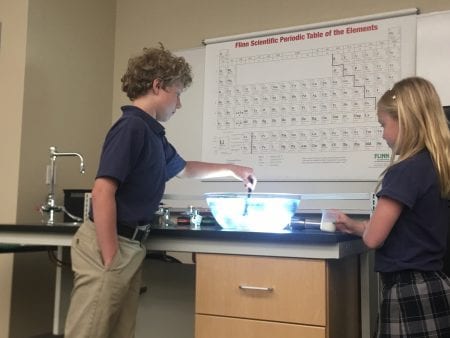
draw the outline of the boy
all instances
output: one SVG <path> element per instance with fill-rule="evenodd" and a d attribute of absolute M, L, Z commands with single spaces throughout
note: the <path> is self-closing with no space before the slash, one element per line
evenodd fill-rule
<path fill-rule="evenodd" d="M 165 137 L 164 128 L 160 123 L 168 121 L 177 109 L 181 107 L 180 94 L 192 83 L 191 68 L 184 58 L 175 56 L 161 45 L 160 48 L 145 48 L 142 54 L 129 60 L 128 68 L 122 79 L 122 89 L 131 101 L 131 105 L 122 107 L 123 114 L 107 134 L 103 147 L 98 171 L 92 192 L 92 208 L 91 219 L 83 223 L 75 235 L 72 244 L 72 265 L 75 276 L 71 302 L 67 318 L 65 338 L 121 338 L 134 337 L 135 323 L 141 279 L 141 265 L 146 253 L 144 242 L 149 231 L 149 224 L 159 206 L 165 187 L 165 182 L 173 177 L 201 179 L 230 176 L 242 180 L 247 188 L 253 189 L 256 183 L 252 168 L 236 165 L 185 161 Z"/>

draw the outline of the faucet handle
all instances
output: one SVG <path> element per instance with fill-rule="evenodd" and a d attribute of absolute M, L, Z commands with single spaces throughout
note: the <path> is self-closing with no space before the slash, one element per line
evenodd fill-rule
<path fill-rule="evenodd" d="M 192 214 L 190 218 L 190 224 L 194 226 L 195 227 L 199 227 L 201 225 L 202 219 L 203 218 L 200 214 L 198 209 L 194 209 Z"/>

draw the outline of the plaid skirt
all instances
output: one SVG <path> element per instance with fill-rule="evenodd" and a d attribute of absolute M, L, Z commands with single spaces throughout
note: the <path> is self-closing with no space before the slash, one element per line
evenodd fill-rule
<path fill-rule="evenodd" d="M 450 279 L 443 272 L 432 272 L 402 271 L 391 273 L 379 273 L 383 284 L 383 289 L 382 291 L 383 299 L 380 307 L 376 337 L 381 338 L 427 338 L 429 337 L 450 338 Z"/>

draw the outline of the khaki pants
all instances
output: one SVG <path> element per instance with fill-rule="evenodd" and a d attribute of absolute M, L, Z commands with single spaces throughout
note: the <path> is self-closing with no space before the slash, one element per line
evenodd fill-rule
<path fill-rule="evenodd" d="M 89 221 L 82 224 L 73 239 L 71 251 L 72 267 L 74 274 L 74 287 L 72 291 L 71 301 L 65 327 L 65 338 L 134 338 L 135 325 L 141 281 L 142 264 L 147 250 L 137 242 L 119 236 L 119 249 L 108 269 L 104 268 L 96 238 L 95 225 Z"/>

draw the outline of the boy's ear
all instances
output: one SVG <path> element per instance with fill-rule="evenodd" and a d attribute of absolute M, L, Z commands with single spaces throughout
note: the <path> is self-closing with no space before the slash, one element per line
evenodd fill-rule
<path fill-rule="evenodd" d="M 152 84 L 152 88 L 151 88 L 154 93 L 157 94 L 158 94 L 159 90 L 162 89 L 162 81 L 159 79 L 155 79 Z"/>

